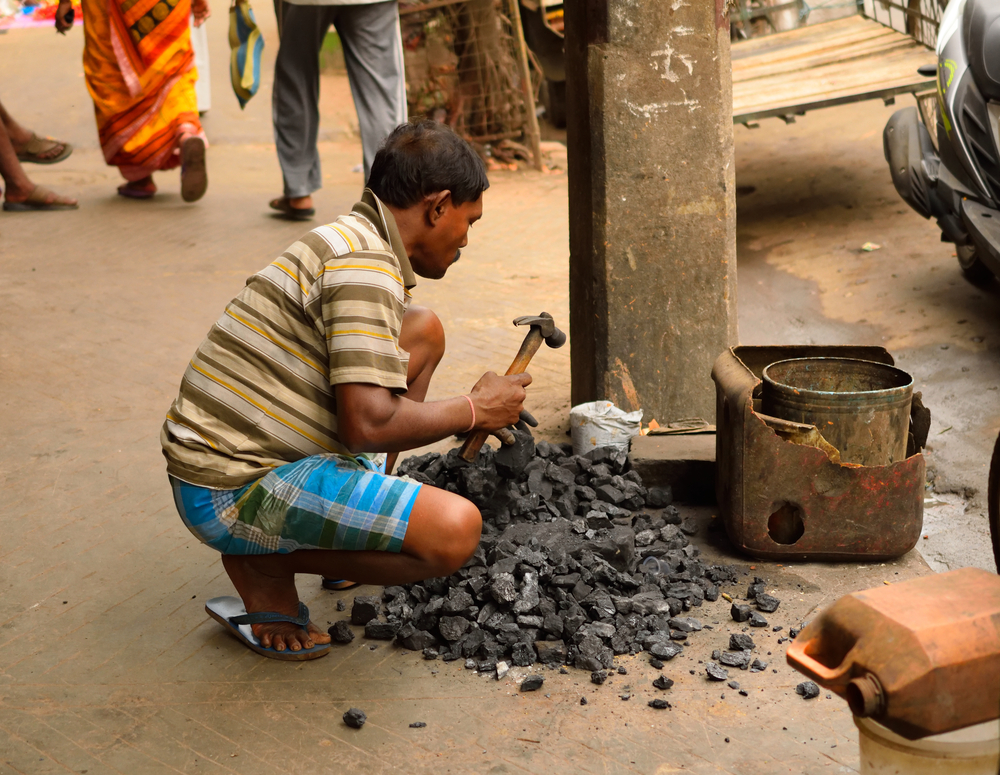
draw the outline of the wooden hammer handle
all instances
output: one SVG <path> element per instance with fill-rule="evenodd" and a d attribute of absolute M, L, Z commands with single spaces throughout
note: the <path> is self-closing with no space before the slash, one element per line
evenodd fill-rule
<path fill-rule="evenodd" d="M 534 355 L 540 347 L 543 341 L 543 337 L 540 329 L 533 326 L 527 335 L 526 335 L 518 352 L 505 375 L 512 375 L 524 373 Z M 490 431 L 480 430 L 472 433 L 467 437 L 460 451 L 460 457 L 468 462 L 473 462 L 490 434 Z"/>

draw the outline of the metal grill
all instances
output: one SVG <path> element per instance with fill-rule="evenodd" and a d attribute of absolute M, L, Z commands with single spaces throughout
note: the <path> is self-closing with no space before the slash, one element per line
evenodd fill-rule
<path fill-rule="evenodd" d="M 531 147 L 536 167 L 540 162 L 538 147 L 539 137 L 535 106 L 535 93 L 516 0 L 431 0 L 427 2 L 402 1 L 399 8 L 405 56 L 408 110 L 412 118 L 425 117 L 447 123 L 468 140 L 484 145 L 524 138 Z"/>
<path fill-rule="evenodd" d="M 894 29 L 911 35 L 914 39 L 930 48 L 935 48 L 937 41 L 937 34 L 943 9 L 948 0 L 858 0 L 859 11 L 868 17 Z"/>

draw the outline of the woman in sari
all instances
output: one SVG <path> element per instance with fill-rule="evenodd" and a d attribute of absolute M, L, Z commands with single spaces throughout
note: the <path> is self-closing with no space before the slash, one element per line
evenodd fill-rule
<path fill-rule="evenodd" d="M 157 192 L 152 173 L 181 166 L 181 198 L 189 202 L 198 200 L 208 187 L 205 159 L 206 139 L 199 120 L 195 91 L 196 73 L 189 29 L 189 17 L 193 14 L 197 26 L 209 16 L 207 0 L 87 0 L 83 4 L 85 45 L 83 61 L 87 87 L 94 101 L 99 138 L 108 165 L 118 166 L 126 182 L 117 191 L 124 197 L 147 200 Z M 61 0 L 56 13 L 56 29 L 63 33 L 72 26 L 71 0 Z"/>

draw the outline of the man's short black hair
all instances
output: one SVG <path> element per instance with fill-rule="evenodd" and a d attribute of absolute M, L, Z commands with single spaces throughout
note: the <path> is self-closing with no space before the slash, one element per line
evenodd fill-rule
<path fill-rule="evenodd" d="M 444 124 L 428 120 L 399 125 L 386 139 L 377 153 L 373 162 L 367 185 L 380 200 L 394 207 L 407 208 L 416 204 L 428 195 L 449 189 L 453 203 L 457 205 L 477 200 L 489 184 L 484 163 L 469 143 Z"/>

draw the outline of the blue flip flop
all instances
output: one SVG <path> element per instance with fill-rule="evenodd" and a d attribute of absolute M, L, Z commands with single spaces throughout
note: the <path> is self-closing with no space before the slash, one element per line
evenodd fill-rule
<path fill-rule="evenodd" d="M 292 617 L 273 612 L 247 613 L 241 599 L 237 597 L 223 596 L 209 599 L 205 606 L 206 613 L 221 624 L 234 636 L 255 652 L 272 659 L 288 661 L 300 661 L 316 659 L 325 655 L 332 649 L 330 644 L 316 645 L 310 649 L 277 651 L 276 649 L 262 646 L 259 640 L 254 634 L 250 625 L 267 622 L 289 622 L 304 628 L 309 624 L 309 610 L 303 603 L 299 602 L 298 617 Z"/>

